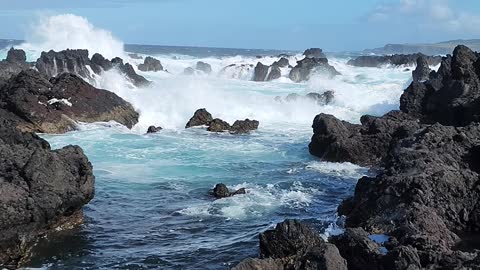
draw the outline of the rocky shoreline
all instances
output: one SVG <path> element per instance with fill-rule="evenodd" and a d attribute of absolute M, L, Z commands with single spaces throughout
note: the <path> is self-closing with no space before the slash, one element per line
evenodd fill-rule
<path fill-rule="evenodd" d="M 353 197 L 344 201 L 338 208 L 338 214 L 346 217 L 345 232 L 328 240 L 334 252 L 311 252 L 312 249 L 325 250 L 325 245 L 301 225 L 289 225 L 290 229 L 282 229 L 286 224 L 279 224 L 276 229 L 260 235 L 260 259 L 247 259 L 234 269 L 442 269 L 480 269 L 480 244 L 468 239 L 479 232 L 480 174 L 480 105 L 480 55 L 463 46 L 457 46 L 452 54 L 442 58 L 440 70 L 430 73 L 427 80 L 413 82 L 404 92 L 400 100 L 400 111 L 392 111 L 381 117 L 363 116 L 360 125 L 347 123 L 330 115 L 320 114 L 315 117 L 313 124 L 314 134 L 309 147 L 311 154 L 331 162 L 350 162 L 366 166 L 377 167 L 380 171 L 376 177 L 363 177 L 358 181 Z M 339 258 L 346 259 L 346 266 L 332 265 L 331 261 L 339 262 Z M 274 251 L 266 253 L 264 246 L 273 246 Z M 306 255 L 309 263 L 301 263 Z M 280 247 L 290 247 L 286 253 Z M 265 234 L 279 236 L 266 238 Z M 375 237 L 385 239 L 378 242 Z"/>

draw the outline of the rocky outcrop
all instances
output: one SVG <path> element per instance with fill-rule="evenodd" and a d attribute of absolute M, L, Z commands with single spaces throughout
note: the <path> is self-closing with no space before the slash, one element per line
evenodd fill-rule
<path fill-rule="evenodd" d="M 305 50 L 303 54 L 305 57 L 306 58 L 326 58 L 325 54 L 323 53 L 322 49 L 318 48 L 312 48 Z"/>
<path fill-rule="evenodd" d="M 15 126 L 21 130 L 46 133 L 61 133 L 75 129 L 77 121 L 84 122 L 115 121 L 130 128 L 138 122 L 138 114 L 131 105 L 113 93 L 105 90 L 95 88 L 74 74 L 64 73 L 48 80 L 37 71 L 32 69 L 22 72 L 10 79 L 0 92 L 0 107 L 16 115 Z"/>
<path fill-rule="evenodd" d="M 51 150 L 48 142 L 31 133 L 23 133 L 16 129 L 2 125 L 0 129 L 0 253 L 0 268 L 17 269 L 23 261 L 29 254 L 30 249 L 38 238 L 60 230 L 70 228 L 82 222 L 82 206 L 89 202 L 94 196 L 94 177 L 92 171 L 92 166 L 79 146 L 68 146 L 58 150 Z M 8 122 L 0 112 L 0 122 Z"/>
<path fill-rule="evenodd" d="M 443 57 L 440 69 L 436 72 L 431 72 L 426 82 L 412 82 L 401 97 L 401 111 L 391 112 L 381 117 L 362 116 L 361 125 L 350 124 L 327 115 L 318 115 L 314 121 L 314 135 L 309 146 L 311 153 L 327 160 L 342 162 L 347 161 L 363 165 L 381 167 L 377 176 L 360 178 L 353 197 L 344 201 L 338 210 L 340 215 L 346 216 L 346 234 L 330 239 L 337 247 L 351 269 L 469 269 L 480 261 L 478 242 L 469 242 L 468 248 L 458 248 L 480 230 L 479 208 L 480 194 L 478 187 L 480 183 L 480 124 L 478 120 L 479 76 L 479 55 L 464 46 L 457 46 L 451 56 Z M 381 234 L 387 241 L 380 244 L 371 242 L 372 234 Z"/>
<path fill-rule="evenodd" d="M 423 82 L 429 79 L 429 75 L 431 71 L 427 59 L 422 56 L 417 59 L 417 64 L 416 68 L 412 73 L 412 77 L 414 82 Z"/>
<path fill-rule="evenodd" d="M 272 66 L 277 66 L 281 68 L 284 68 L 290 66 L 289 61 L 287 58 L 283 57 L 280 58 L 280 59 L 272 64 Z"/>
<path fill-rule="evenodd" d="M 326 76 L 330 78 L 340 74 L 334 67 L 328 64 L 328 59 L 323 57 L 319 58 L 310 57 L 306 57 L 298 62 L 297 60 L 297 64 L 290 72 L 289 77 L 292 81 L 296 82 L 300 82 L 309 80 L 312 74 L 317 73 Z M 309 56 L 313 56 L 317 54 L 309 54 Z"/>
<path fill-rule="evenodd" d="M 260 62 L 258 62 L 254 70 L 253 82 L 254 81 L 269 81 L 277 79 L 281 77 L 281 75 L 280 64 L 276 62 L 270 66 L 265 65 Z"/>
<path fill-rule="evenodd" d="M 202 109 L 198 109 L 187 123 L 185 128 L 188 128 L 198 126 L 207 126 L 207 131 L 214 132 L 223 132 L 228 131 L 233 134 L 244 134 L 254 130 L 258 129 L 259 122 L 255 120 L 250 120 L 248 119 L 235 121 L 233 125 L 231 125 L 225 121 L 218 118 L 213 119 L 212 115 L 207 111 L 203 107 Z"/>
<path fill-rule="evenodd" d="M 428 65 L 433 66 L 440 64 L 442 57 L 440 56 L 427 56 L 420 53 L 414 54 L 399 54 L 380 56 L 368 55 L 370 56 L 360 56 L 354 59 L 349 60 L 347 64 L 358 67 L 380 67 L 388 65 L 398 66 L 402 66 L 407 65 L 412 66 L 416 64 L 419 57 L 423 57 L 427 61 Z"/>
<path fill-rule="evenodd" d="M 161 131 L 162 129 L 163 128 L 159 126 L 155 126 L 151 125 L 153 126 L 149 126 L 147 130 L 147 133 L 156 133 Z"/>
<path fill-rule="evenodd" d="M 212 71 L 211 65 L 207 63 L 200 61 L 199 60 L 196 64 L 196 70 L 199 70 L 205 73 L 206 74 L 210 74 Z"/>
<path fill-rule="evenodd" d="M 138 69 L 141 71 L 148 72 L 152 72 L 163 71 L 163 66 L 162 66 L 160 61 L 159 60 L 149 56 L 148 56 L 144 59 L 144 63 L 138 65 Z"/>
<path fill-rule="evenodd" d="M 207 126 L 213 119 L 212 115 L 204 108 L 197 110 L 187 123 L 185 127 L 186 128 L 188 128 L 198 126 Z"/>
<path fill-rule="evenodd" d="M 296 93 L 291 93 L 287 95 L 284 99 L 286 102 L 295 102 L 301 100 L 307 100 L 312 101 L 316 103 L 321 106 L 326 105 L 327 105 L 333 102 L 334 98 L 334 92 L 335 91 L 329 90 L 322 93 L 313 92 L 309 93 L 304 96 L 300 95 Z M 282 102 L 282 97 L 278 96 L 274 99 L 279 102 Z"/>
<path fill-rule="evenodd" d="M 241 194 L 246 194 L 246 192 L 245 188 L 241 188 L 235 191 L 231 192 L 229 190 L 225 184 L 220 183 L 215 186 L 212 193 L 214 197 L 218 199 L 225 198 Z"/>
<path fill-rule="evenodd" d="M 25 51 L 12 48 L 7 52 L 7 59 L 0 61 L 0 88 L 4 82 L 20 72 L 31 68 L 31 64 L 26 62 L 26 56 Z"/>
<path fill-rule="evenodd" d="M 297 270 L 312 270 L 316 269 L 335 270 L 347 270 L 347 263 L 341 256 L 338 250 L 334 245 L 327 243 L 312 229 L 308 226 L 296 220 L 287 220 L 278 224 L 274 230 L 268 230 L 260 235 L 260 259 L 249 259 L 245 260 L 232 269 L 241 270 L 268 269 L 288 270 L 286 269 Z"/>
<path fill-rule="evenodd" d="M 94 54 L 90 60 L 88 50 L 80 50 L 82 49 L 71 50 L 67 49 L 59 52 L 51 51 L 42 53 L 35 65 L 38 71 L 49 78 L 64 73 L 70 73 L 78 75 L 92 83 L 92 81 L 95 75 L 100 75 L 102 71 L 107 71 L 113 68 L 116 68 L 137 87 L 147 86 L 151 83 L 142 76 L 138 75 L 129 63 L 124 64 L 122 59 L 118 57 L 109 61 L 99 54 Z M 90 73 L 89 66 L 93 72 Z"/>

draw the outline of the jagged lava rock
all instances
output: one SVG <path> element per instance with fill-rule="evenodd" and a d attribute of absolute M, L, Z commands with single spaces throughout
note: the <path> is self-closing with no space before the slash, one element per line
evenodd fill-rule
<path fill-rule="evenodd" d="M 251 131 L 258 129 L 259 123 L 259 121 L 255 120 L 246 119 L 244 120 L 236 120 L 232 126 L 231 126 L 230 130 L 232 133 L 239 134 L 249 133 Z"/>
<path fill-rule="evenodd" d="M 212 115 L 204 108 L 197 110 L 187 123 L 185 127 L 186 128 L 188 128 L 196 126 L 200 126 L 209 125 L 210 123 L 213 119 Z"/>
<path fill-rule="evenodd" d="M 297 82 L 308 81 L 313 73 L 317 73 L 322 74 L 330 78 L 340 74 L 334 67 L 328 64 L 328 58 L 309 58 L 305 57 L 303 60 L 297 61 L 297 65 L 290 71 L 289 77 L 292 81 Z"/>
<path fill-rule="evenodd" d="M 159 60 L 149 56 L 148 56 L 144 59 L 144 63 L 138 65 L 138 69 L 141 71 L 148 72 L 150 71 L 154 72 L 161 71 L 163 70 L 163 66 L 162 66 L 160 61 Z"/>
<path fill-rule="evenodd" d="M 7 59 L 0 61 L 0 88 L 4 82 L 4 80 L 8 80 L 13 76 L 24 70 L 31 69 L 31 64 L 26 62 L 26 53 L 22 50 L 14 49 L 12 46 L 7 53 Z"/>
<path fill-rule="evenodd" d="M 218 118 L 216 118 L 214 119 L 208 123 L 208 126 L 207 131 L 214 132 L 222 132 L 230 130 L 231 127 L 229 123 Z"/>
<path fill-rule="evenodd" d="M 81 208 L 88 202 L 94 197 L 94 177 L 92 171 L 92 166 L 79 146 L 67 146 L 61 149 L 52 151 L 48 143 L 34 134 L 23 133 L 14 128 L 1 126 L 0 131 L 0 253 L 0 267 L 16 269 L 23 258 L 27 257 L 30 248 L 35 242 L 37 238 L 55 230 L 76 225 L 82 222 Z"/>
<path fill-rule="evenodd" d="M 417 65 L 415 70 L 413 71 L 412 72 L 412 77 L 414 82 L 421 82 L 425 81 L 429 79 L 429 75 L 431 71 L 426 58 L 422 56 L 420 56 L 417 60 Z"/>
<path fill-rule="evenodd" d="M 158 126 L 152 126 L 154 125 L 150 126 L 149 126 L 147 130 L 147 133 L 156 133 L 162 130 L 162 127 Z"/>

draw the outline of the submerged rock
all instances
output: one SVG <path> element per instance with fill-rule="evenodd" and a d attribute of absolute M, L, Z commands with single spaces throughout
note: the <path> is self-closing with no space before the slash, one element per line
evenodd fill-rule
<path fill-rule="evenodd" d="M 16 129 L 2 125 L 0 129 L 0 154 L 2 161 L 0 165 L 0 230 L 0 264 L 1 268 L 18 269 L 20 263 L 27 257 L 31 247 L 35 244 L 36 240 L 58 230 L 70 228 L 82 222 L 82 207 L 94 197 L 94 177 L 92 171 L 92 166 L 79 146 L 67 146 L 61 149 L 51 151 L 49 143 L 32 133 L 23 133 Z"/>
<path fill-rule="evenodd" d="M 196 64 L 196 69 L 202 71 L 207 74 L 210 74 L 212 71 L 211 65 L 207 63 L 200 61 L 199 60 Z"/>
<path fill-rule="evenodd" d="M 197 110 L 187 123 L 185 127 L 186 128 L 188 128 L 198 126 L 206 126 L 210 124 L 210 123 L 213 119 L 212 115 L 204 108 Z"/>
<path fill-rule="evenodd" d="M 47 133 L 62 133 L 75 129 L 77 121 L 86 122 L 115 121 L 130 128 L 138 122 L 138 114 L 129 103 L 109 91 L 95 88 L 77 76 L 69 73 L 64 73 L 49 80 L 37 71 L 32 69 L 22 72 L 10 79 L 0 92 L 0 105 L 17 116 L 19 119 L 15 124 L 20 130 Z"/>
<path fill-rule="evenodd" d="M 236 191 L 232 192 L 230 192 L 228 188 L 224 184 L 220 183 L 221 184 L 218 184 L 214 187 L 213 192 L 214 197 L 218 199 L 229 197 L 241 194 L 246 194 L 246 192 L 245 188 L 241 188 Z"/>
<path fill-rule="evenodd" d="M 333 101 L 334 97 L 334 91 L 330 90 L 328 91 L 326 91 L 323 93 L 322 94 L 314 92 L 310 93 L 307 94 L 306 97 L 316 102 L 317 104 L 322 105 L 327 105 L 331 103 Z"/>
<path fill-rule="evenodd" d="M 160 61 L 159 60 L 149 56 L 148 56 L 144 59 L 144 63 L 138 65 L 138 69 L 145 72 L 152 72 L 163 71 L 163 66 L 162 66 Z"/>
<path fill-rule="evenodd" d="M 190 76 L 195 74 L 195 70 L 191 67 L 187 67 L 186 69 L 185 67 L 183 74 L 186 75 Z"/>
<path fill-rule="evenodd" d="M 154 125 L 150 126 L 149 126 L 147 130 L 147 133 L 156 133 L 162 130 L 162 127 L 158 126 L 152 126 Z"/>

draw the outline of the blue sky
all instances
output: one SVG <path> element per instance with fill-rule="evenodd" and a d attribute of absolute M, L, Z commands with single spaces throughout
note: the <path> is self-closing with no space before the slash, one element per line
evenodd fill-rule
<path fill-rule="evenodd" d="M 337 0 L 333 1 L 303 0 L 290 1 L 278 0 L 144 0 L 95 0 L 0 0 L 1 7 L 0 14 L 0 38 L 16 38 L 23 39 L 33 23 L 41 16 L 70 13 L 85 17 L 95 26 L 109 30 L 117 37 L 127 43 L 248 48 L 301 49 L 308 47 L 321 47 L 329 51 L 356 50 L 382 46 L 387 43 L 414 43 L 431 42 L 463 38 L 480 38 L 480 0 Z"/>

